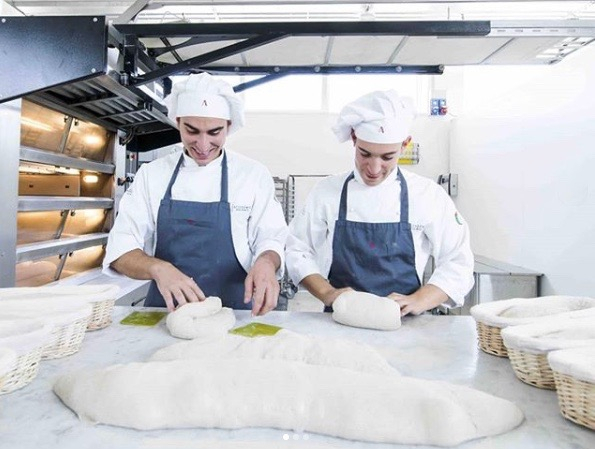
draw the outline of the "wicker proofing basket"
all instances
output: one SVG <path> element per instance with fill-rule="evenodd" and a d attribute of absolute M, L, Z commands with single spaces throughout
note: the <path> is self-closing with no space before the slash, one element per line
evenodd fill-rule
<path fill-rule="evenodd" d="M 488 325 L 477 320 L 476 324 L 478 336 L 478 343 L 481 350 L 489 354 L 501 357 L 507 357 L 508 355 L 507 349 L 504 345 L 501 335 L 501 329 L 497 327 Z"/>
<path fill-rule="evenodd" d="M 27 299 L 62 298 L 69 298 L 89 303 L 92 305 L 92 314 L 87 326 L 86 330 L 97 330 L 102 329 L 110 325 L 112 321 L 112 313 L 118 293 L 120 289 L 117 285 L 109 284 L 97 285 L 65 286 L 33 287 L 0 289 L 0 299 Z"/>
<path fill-rule="evenodd" d="M 563 296 L 547 296 L 534 298 L 513 298 L 494 301 L 473 306 L 470 311 L 476 322 L 478 335 L 479 348 L 486 353 L 502 357 L 508 357 L 508 352 L 501 335 L 501 329 L 517 325 L 528 324 L 549 316 L 563 317 L 578 313 L 595 313 L 595 298 Z M 516 315 L 507 315 L 514 310 Z"/>
<path fill-rule="evenodd" d="M 90 331 L 102 329 L 109 326 L 112 322 L 112 314 L 115 304 L 115 300 L 103 300 L 99 301 L 92 302 L 92 314 L 87 326 L 86 330 Z"/>
<path fill-rule="evenodd" d="M 561 412 L 564 417 L 578 424 L 589 428 L 595 430 L 595 383 L 588 382 L 580 380 L 568 375 L 553 371 L 558 396 L 558 400 Z"/>
<path fill-rule="evenodd" d="M 535 354 L 512 348 L 508 348 L 508 355 L 513 369 L 517 377 L 522 381 L 528 384 L 540 388 L 545 389 L 556 390 L 553 371 L 551 369 L 547 360 L 547 354 Z"/>
<path fill-rule="evenodd" d="M 29 320 L 24 320 L 6 321 L 0 320 L 0 345 L 5 346 L 13 350 L 16 354 L 16 361 L 10 370 L 4 374 L 0 380 L 0 395 L 12 392 L 29 384 L 37 375 L 42 352 L 47 344 L 48 337 L 51 334 L 52 326 L 39 321 Z"/>
<path fill-rule="evenodd" d="M 522 381 L 535 387 L 552 390 L 556 388 L 553 372 L 546 356 L 549 352 L 566 349 L 595 346 L 595 316 L 592 311 L 587 310 L 568 314 L 565 318 L 544 318 L 529 324 L 507 327 L 501 331 L 502 339 L 508 351 L 509 358 L 513 369 L 517 377 Z"/>
<path fill-rule="evenodd" d="M 595 347 L 589 346 L 555 351 L 548 353 L 548 361 L 554 373 L 560 411 L 564 417 L 582 426 L 595 430 Z"/>
<path fill-rule="evenodd" d="M 6 319 L 36 319 L 44 321 L 52 326 L 52 332 L 42 354 L 42 359 L 53 359 L 68 356 L 78 351 L 82 343 L 87 325 L 91 316 L 92 308 L 90 304 L 72 300 L 72 298 L 51 298 L 38 300 L 26 299 L 0 300 L 0 315 Z"/>
<path fill-rule="evenodd" d="M 76 315 L 71 313 L 69 316 L 69 321 L 59 324 L 54 325 L 51 337 L 51 341 L 42 353 L 42 359 L 52 359 L 64 357 L 78 352 L 82 344 L 91 313 L 91 306 L 87 305 L 82 311 L 78 311 Z"/>
<path fill-rule="evenodd" d="M 16 366 L 17 356 L 16 352 L 8 348 L 0 347 L 0 391 L 2 390 L 5 382 L 5 379 L 9 373 L 13 371 Z"/>

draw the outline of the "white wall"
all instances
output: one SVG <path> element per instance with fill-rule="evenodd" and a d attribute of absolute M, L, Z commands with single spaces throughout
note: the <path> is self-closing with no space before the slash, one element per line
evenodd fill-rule
<path fill-rule="evenodd" d="M 351 143 L 339 144 L 331 130 L 336 118 L 336 114 L 317 112 L 248 112 L 245 127 L 228 138 L 228 148 L 260 161 L 266 165 L 274 176 L 285 178 L 289 175 L 325 175 L 339 173 L 353 169 L 354 150 Z M 420 164 L 405 166 L 405 168 L 435 180 L 439 174 L 449 172 L 449 119 L 445 117 L 435 117 L 417 116 L 412 131 L 413 140 L 420 143 Z M 301 206 L 309 190 L 315 183 L 317 179 L 296 181 L 296 207 Z"/>
<path fill-rule="evenodd" d="M 462 91 L 457 92 L 459 109 L 452 112 L 459 117 L 452 121 L 450 150 L 452 171 L 459 174 L 459 196 L 455 201 L 471 227 L 473 252 L 542 272 L 546 275 L 542 284 L 542 294 L 595 295 L 595 277 L 593 271 L 595 255 L 595 119 L 595 47 L 583 49 L 556 66 L 531 68 L 509 67 L 475 67 L 460 70 Z"/>

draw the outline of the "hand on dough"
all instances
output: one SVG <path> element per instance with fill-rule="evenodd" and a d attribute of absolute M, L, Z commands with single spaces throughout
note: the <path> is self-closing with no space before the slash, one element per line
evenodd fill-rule
<path fill-rule="evenodd" d="M 388 298 L 395 300 L 399 305 L 401 309 L 401 316 L 410 315 L 419 315 L 424 312 L 438 306 L 448 299 L 448 296 L 439 288 L 431 284 L 427 284 L 412 294 L 408 295 L 404 295 L 397 293 L 392 293 L 388 295 Z"/>
<path fill-rule="evenodd" d="M 276 307 L 280 290 L 279 283 L 276 278 L 276 272 L 280 264 L 280 258 L 274 251 L 266 251 L 258 257 L 246 278 L 244 285 L 245 285 L 244 302 L 247 303 L 253 298 L 252 315 L 254 316 L 263 315 Z"/>
<path fill-rule="evenodd" d="M 323 303 L 326 305 L 331 306 L 338 297 L 343 293 L 351 291 L 355 291 L 350 287 L 346 287 L 342 288 L 332 288 L 328 291 L 323 294 Z"/>
<path fill-rule="evenodd" d="M 170 263 L 163 263 L 154 269 L 153 276 L 158 288 L 164 299 L 168 310 L 171 311 L 175 310 L 174 299 L 179 306 L 192 302 L 204 301 L 205 297 L 204 293 L 192 278 L 183 273 Z"/>
<path fill-rule="evenodd" d="M 402 295 L 398 293 L 392 293 L 388 295 L 388 298 L 395 300 L 399 305 L 401 309 L 401 317 L 409 314 L 418 315 L 422 313 L 426 310 L 423 306 L 421 301 L 419 301 L 414 295 Z"/>

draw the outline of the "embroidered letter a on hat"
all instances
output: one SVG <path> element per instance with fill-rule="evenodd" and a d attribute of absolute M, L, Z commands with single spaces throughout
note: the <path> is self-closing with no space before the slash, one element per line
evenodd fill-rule
<path fill-rule="evenodd" d="M 348 141 L 353 132 L 357 138 L 367 142 L 393 144 L 403 142 L 407 137 L 415 116 L 412 100 L 406 97 L 401 97 L 393 90 L 371 92 L 353 101 L 342 108 L 333 130 L 340 142 Z"/>
<path fill-rule="evenodd" d="M 168 117 L 175 122 L 177 118 L 190 116 L 219 118 L 230 121 L 228 133 L 232 133 L 243 126 L 244 120 L 244 113 L 243 102 L 228 83 L 222 80 L 214 78 L 209 73 L 200 73 L 191 75 L 173 85 L 171 94 L 165 98 L 168 109 Z"/>

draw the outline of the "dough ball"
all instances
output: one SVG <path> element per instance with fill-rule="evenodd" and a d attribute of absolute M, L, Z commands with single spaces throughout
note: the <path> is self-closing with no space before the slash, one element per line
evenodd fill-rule
<path fill-rule="evenodd" d="M 382 330 L 397 330 L 401 325 L 401 313 L 399 304 L 391 299 L 364 292 L 349 291 L 343 293 L 334 301 L 332 318 L 337 322 L 348 326 Z"/>
<path fill-rule="evenodd" d="M 220 298 L 216 297 L 208 297 L 205 301 L 185 304 L 169 314 L 166 320 L 166 325 L 171 335 L 178 338 L 191 339 L 224 334 L 235 325 L 236 320 L 232 309 L 228 308 L 222 308 L 222 304 Z"/>
<path fill-rule="evenodd" d="M 179 307 L 173 312 L 168 315 L 168 317 L 174 316 L 176 317 L 181 316 L 204 317 L 212 315 L 218 312 L 222 309 L 222 302 L 219 297 L 211 296 L 200 302 L 194 302 L 185 304 Z"/>

